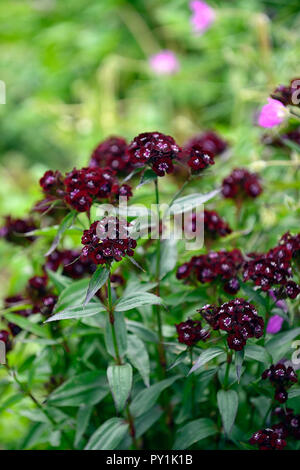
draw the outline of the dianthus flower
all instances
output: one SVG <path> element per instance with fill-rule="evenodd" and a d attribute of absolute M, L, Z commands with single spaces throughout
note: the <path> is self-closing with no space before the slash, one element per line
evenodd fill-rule
<path fill-rule="evenodd" d="M 264 323 L 263 318 L 259 316 L 254 306 L 242 298 L 238 298 L 223 304 L 219 307 L 212 305 L 207 305 L 198 310 L 203 317 L 211 326 L 215 330 L 222 330 L 228 332 L 227 341 L 229 348 L 238 351 L 242 350 L 246 344 L 247 339 L 252 337 L 259 338 L 263 335 Z"/>
<path fill-rule="evenodd" d="M 48 169 L 40 180 L 40 185 L 46 195 L 55 197 L 60 198 L 64 196 L 64 187 L 63 178 L 60 172 L 56 171 L 49 170 Z"/>
<path fill-rule="evenodd" d="M 184 152 L 188 154 L 193 146 L 200 147 L 203 153 L 207 153 L 215 157 L 219 155 L 226 150 L 227 144 L 222 138 L 212 131 L 207 131 L 207 132 L 195 136 L 188 140 L 184 146 Z"/>
<path fill-rule="evenodd" d="M 272 428 L 268 428 L 257 431 L 253 434 L 249 441 L 252 446 L 258 446 L 259 450 L 281 450 L 287 445 L 285 438 L 287 434 L 280 429 L 273 426 Z"/>
<path fill-rule="evenodd" d="M 188 165 L 191 169 L 192 173 L 198 173 L 204 170 L 215 163 L 212 155 L 208 153 L 204 153 L 200 145 L 196 145 L 192 146 L 189 152 L 187 163 Z"/>
<path fill-rule="evenodd" d="M 174 169 L 173 162 L 178 156 L 180 149 L 173 138 L 158 132 L 146 132 L 148 133 L 143 133 L 134 138 L 128 148 L 128 153 L 130 158 L 130 162 L 134 165 L 149 165 L 158 176 L 163 176 L 167 173 L 172 173 Z"/>
<path fill-rule="evenodd" d="M 115 171 L 122 174 L 128 174 L 133 168 L 129 160 L 129 156 L 127 153 L 127 144 L 126 140 L 120 137 L 113 136 L 108 138 L 99 144 L 95 149 L 92 154 L 90 163 L 89 167 L 106 167 L 110 168 Z"/>
<path fill-rule="evenodd" d="M 192 257 L 190 261 L 178 267 L 176 275 L 177 279 L 187 279 L 189 278 L 197 280 L 202 283 L 211 282 L 219 280 L 223 283 L 223 287 L 228 293 L 233 294 L 239 290 L 239 283 L 236 277 L 243 262 L 243 257 L 239 249 L 235 249 L 229 252 L 223 251 L 214 252 L 212 251 L 207 254 Z M 234 279 L 235 281 L 228 284 L 229 281 Z"/>
<path fill-rule="evenodd" d="M 222 187 L 222 193 L 225 198 L 237 199 L 242 200 L 249 197 L 254 198 L 258 197 L 262 192 L 262 188 L 257 175 L 252 173 L 245 169 L 234 169 L 232 173 L 227 177 L 223 180 Z"/>
<path fill-rule="evenodd" d="M 291 366 L 286 367 L 283 363 L 279 363 L 275 365 L 271 365 L 271 367 L 263 372 L 262 377 L 263 381 L 264 380 L 268 379 L 275 388 L 275 394 L 274 398 L 281 403 L 285 403 L 287 401 L 288 397 L 287 389 L 291 387 L 295 383 L 298 381 L 297 376 L 294 370 Z"/>
<path fill-rule="evenodd" d="M 16 244 L 22 245 L 26 244 L 35 240 L 35 237 L 31 236 L 24 236 L 28 233 L 36 229 L 37 228 L 34 222 L 31 218 L 25 219 L 14 219 L 9 216 L 5 216 L 5 225 L 0 228 L 0 238 L 4 238 L 7 241 Z"/>
<path fill-rule="evenodd" d="M 124 220 L 112 217 L 106 217 L 99 221 L 94 222 L 89 229 L 84 231 L 81 241 L 84 246 L 81 253 L 81 260 L 90 260 L 96 264 L 109 264 L 114 260 L 119 261 L 126 256 L 133 256 L 136 245 L 136 241 L 130 237 L 128 232 L 129 224 Z"/>
<path fill-rule="evenodd" d="M 94 272 L 96 268 L 95 264 L 88 260 L 80 259 L 80 251 L 72 250 L 66 250 L 62 251 L 56 250 L 48 256 L 44 267 L 51 270 L 56 271 L 61 265 L 63 269 L 62 274 L 68 277 L 75 279 L 79 279 Z"/>
<path fill-rule="evenodd" d="M 210 335 L 209 331 L 205 330 L 202 326 L 200 321 L 193 320 L 189 318 L 188 320 L 175 325 L 176 327 L 179 342 L 185 344 L 190 347 L 195 345 L 198 341 L 202 340 L 205 341 Z"/>

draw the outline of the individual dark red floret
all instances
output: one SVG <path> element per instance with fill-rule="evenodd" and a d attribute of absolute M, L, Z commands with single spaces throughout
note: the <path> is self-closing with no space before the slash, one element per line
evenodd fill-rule
<path fill-rule="evenodd" d="M 275 365 L 271 365 L 271 367 L 263 372 L 262 377 L 263 380 L 269 380 L 271 384 L 275 387 L 275 399 L 281 403 L 285 403 L 287 401 L 288 397 L 287 389 L 291 387 L 295 383 L 298 381 L 297 376 L 294 370 L 291 366 L 286 367 L 283 363 L 279 363 Z"/>
<path fill-rule="evenodd" d="M 66 203 L 74 209 L 79 212 L 88 212 L 90 209 L 93 201 L 86 191 L 82 191 L 78 189 L 75 189 L 66 195 L 65 199 Z"/>
<path fill-rule="evenodd" d="M 299 233 L 295 235 L 294 236 L 289 233 L 291 232 L 286 232 L 281 238 L 278 244 L 284 246 L 288 253 L 290 254 L 291 258 L 295 258 L 300 255 L 300 233 Z"/>
<path fill-rule="evenodd" d="M 177 158 L 180 152 L 180 148 L 172 137 L 158 132 L 146 132 L 148 133 L 143 133 L 134 138 L 128 147 L 128 154 L 132 165 L 144 165 L 146 164 L 150 166 L 158 176 L 163 176 L 167 173 L 172 173 L 174 168 L 173 165 L 173 160 Z"/>
<path fill-rule="evenodd" d="M 204 133 L 193 137 L 184 145 L 184 150 L 188 153 L 193 146 L 199 146 L 203 152 L 211 155 L 216 156 L 220 154 L 225 151 L 227 147 L 227 143 L 219 136 L 215 132 L 211 131 L 208 131 Z"/>
<path fill-rule="evenodd" d="M 115 195 L 117 200 L 119 200 L 120 196 L 121 198 L 125 198 L 128 200 L 133 195 L 131 186 L 124 184 L 120 186 L 117 184 L 116 184 L 112 186 L 112 190 L 111 191 L 113 195 Z"/>
<path fill-rule="evenodd" d="M 130 160 L 129 156 L 127 153 L 127 143 L 125 139 L 118 137 L 113 136 L 105 140 L 98 145 L 95 149 L 92 154 L 90 163 L 90 167 L 108 167 L 118 172 L 125 174 L 129 173 L 133 168 L 133 167 L 129 160 Z"/>
<path fill-rule="evenodd" d="M 286 445 L 285 435 L 279 429 L 272 427 L 273 428 L 268 428 L 257 431 L 253 434 L 249 441 L 252 446 L 258 446 L 259 450 L 283 450 Z"/>
<path fill-rule="evenodd" d="M 223 180 L 222 187 L 222 193 L 225 198 L 237 199 L 242 200 L 248 197 L 255 198 L 259 196 L 262 192 L 262 188 L 259 180 L 257 174 L 251 173 L 245 169 L 234 169 L 232 173 L 228 177 Z"/>
<path fill-rule="evenodd" d="M 294 299 L 300 294 L 300 286 L 298 285 L 293 281 L 288 281 L 286 285 L 285 286 L 285 290 L 286 294 L 289 298 Z"/>
<path fill-rule="evenodd" d="M 240 283 L 238 279 L 237 278 L 234 278 L 230 279 L 223 284 L 223 288 L 225 292 L 231 295 L 234 295 L 239 291 L 240 287 Z"/>
<path fill-rule="evenodd" d="M 89 230 L 85 230 L 82 237 L 82 244 L 85 245 L 81 253 L 81 260 L 90 260 L 96 264 L 101 264 L 110 263 L 114 260 L 119 261 L 126 256 L 133 256 L 136 245 L 136 241 L 129 236 L 128 228 L 129 224 L 124 220 L 113 217 L 105 217 L 100 221 L 94 222 L 91 226 Z"/>
<path fill-rule="evenodd" d="M 64 187 L 63 178 L 60 172 L 58 171 L 57 171 L 47 170 L 43 176 L 40 180 L 40 185 L 42 188 L 45 194 L 48 195 L 55 196 L 59 198 L 63 197 L 64 193 Z"/>
<path fill-rule="evenodd" d="M 201 340 L 205 341 L 210 335 L 209 331 L 205 330 L 202 326 L 200 321 L 188 319 L 188 320 L 175 325 L 176 327 L 179 342 L 187 345 L 188 346 L 194 346 L 197 342 Z"/>
<path fill-rule="evenodd" d="M 11 344 L 9 332 L 5 330 L 0 330 L 0 341 L 2 341 L 5 345 L 6 352 L 10 351 L 12 347 L 12 344 Z"/>
<path fill-rule="evenodd" d="M 190 167 L 193 173 L 198 173 L 202 171 L 211 165 L 214 165 L 214 159 L 212 155 L 208 153 L 204 153 L 201 147 L 196 145 L 194 145 L 190 150 L 188 159 L 187 163 L 189 167 Z"/>
<path fill-rule="evenodd" d="M 31 236 L 25 236 L 25 234 L 31 232 L 37 228 L 34 222 L 31 218 L 25 219 L 14 219 L 9 216 L 5 216 L 5 222 L 4 226 L 0 228 L 0 238 L 4 238 L 6 240 L 15 244 L 24 245 L 35 240 L 35 237 Z"/>
<path fill-rule="evenodd" d="M 219 307 L 212 305 L 207 305 L 198 310 L 204 319 L 211 325 L 214 330 L 222 330 L 228 333 L 227 342 L 230 349 L 239 351 L 243 349 L 248 339 L 254 337 L 259 338 L 263 335 L 264 321 L 262 317 L 258 316 L 257 312 L 253 305 L 241 298 L 237 298 L 223 304 Z"/>

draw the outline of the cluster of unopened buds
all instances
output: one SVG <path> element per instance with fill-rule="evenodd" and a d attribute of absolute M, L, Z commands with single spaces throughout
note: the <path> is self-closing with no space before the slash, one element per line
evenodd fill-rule
<path fill-rule="evenodd" d="M 241 286 L 236 276 L 243 262 L 243 257 L 239 249 L 235 249 L 231 251 L 219 251 L 192 257 L 190 261 L 178 267 L 176 275 L 177 279 L 185 279 L 198 281 L 202 283 L 210 283 L 219 280 L 222 282 L 223 288 L 228 294 L 236 294 Z"/>
<path fill-rule="evenodd" d="M 185 344 L 190 347 L 194 346 L 200 340 L 204 341 L 211 336 L 209 331 L 203 328 L 201 322 L 196 320 L 188 319 L 188 320 L 175 325 L 176 327 L 179 342 Z"/>
<path fill-rule="evenodd" d="M 279 363 L 275 365 L 271 365 L 271 367 L 263 372 L 262 377 L 263 380 L 269 380 L 271 384 L 275 387 L 275 394 L 274 399 L 281 403 L 285 403 L 288 398 L 288 394 L 287 389 L 289 388 L 298 381 L 297 376 L 294 370 L 291 366 L 286 367 L 283 363 Z"/>
<path fill-rule="evenodd" d="M 89 229 L 84 231 L 81 241 L 84 246 L 81 253 L 81 259 L 90 261 L 96 264 L 109 264 L 114 260 L 119 261 L 126 256 L 133 256 L 137 241 L 129 236 L 129 223 L 123 219 L 119 219 L 114 217 L 105 217 L 100 221 L 96 221 L 91 225 Z"/>
<path fill-rule="evenodd" d="M 219 307 L 215 305 L 207 305 L 200 309 L 198 311 L 214 330 L 222 330 L 228 333 L 227 340 L 229 348 L 238 351 L 242 350 L 246 344 L 246 341 L 250 338 L 259 338 L 263 335 L 264 327 L 264 322 L 263 318 L 259 316 L 254 306 L 241 298 L 237 298 L 223 304 Z"/>

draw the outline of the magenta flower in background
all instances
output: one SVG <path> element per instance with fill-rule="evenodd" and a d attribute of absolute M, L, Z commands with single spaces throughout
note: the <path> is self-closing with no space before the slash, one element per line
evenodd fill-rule
<path fill-rule="evenodd" d="M 275 334 L 279 332 L 281 330 L 284 319 L 280 316 L 278 315 L 274 315 L 272 316 L 271 316 L 268 322 L 266 331 L 271 334 Z"/>
<path fill-rule="evenodd" d="M 268 97 L 268 104 L 264 105 L 261 110 L 260 114 L 258 118 L 258 123 L 261 127 L 270 128 L 278 125 L 282 123 L 288 113 L 288 111 L 284 105 L 279 101 Z"/>
<path fill-rule="evenodd" d="M 149 62 L 151 68 L 156 74 L 161 75 L 170 75 L 174 74 L 179 71 L 179 63 L 176 56 L 174 52 L 170 50 L 163 50 L 158 53 L 150 57 Z"/>
<path fill-rule="evenodd" d="M 191 23 L 193 27 L 193 31 L 198 34 L 203 34 L 212 24 L 215 20 L 215 13 L 214 9 L 205 3 L 199 0 L 194 0 L 190 2 L 190 8 L 193 13 L 191 19 Z"/>

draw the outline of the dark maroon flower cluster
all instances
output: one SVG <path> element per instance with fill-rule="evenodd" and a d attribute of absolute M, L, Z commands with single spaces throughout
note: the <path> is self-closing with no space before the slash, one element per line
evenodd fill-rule
<path fill-rule="evenodd" d="M 206 329 L 202 328 L 201 322 L 196 320 L 188 319 L 188 320 L 175 325 L 176 327 L 179 342 L 185 344 L 190 347 L 195 345 L 198 341 L 202 340 L 204 341 L 210 337 L 210 333 Z"/>
<path fill-rule="evenodd" d="M 6 352 L 9 352 L 11 350 L 12 346 L 10 338 L 10 335 L 8 331 L 6 330 L 0 330 L 0 341 L 4 342 L 6 350 Z"/>
<path fill-rule="evenodd" d="M 219 136 L 215 132 L 211 131 L 207 131 L 202 134 L 192 137 L 184 146 L 184 151 L 189 153 L 193 146 L 197 146 L 201 148 L 203 153 L 207 153 L 213 156 L 216 156 L 220 154 L 225 151 L 227 147 L 227 143 Z"/>
<path fill-rule="evenodd" d="M 204 170 L 211 165 L 214 165 L 214 160 L 213 155 L 207 152 L 204 153 L 202 149 L 199 145 L 195 145 L 190 149 L 187 162 L 188 165 L 191 169 L 192 173 L 198 173 Z"/>
<path fill-rule="evenodd" d="M 206 321 L 207 321 L 215 331 L 220 329 L 228 333 L 227 340 L 229 348 L 238 351 L 242 350 L 246 344 L 247 338 L 259 338 L 263 335 L 264 325 L 264 321 L 262 317 L 258 316 L 257 312 L 254 306 L 241 298 L 237 298 L 223 304 L 219 307 L 212 305 L 207 305 L 198 310 Z"/>
<path fill-rule="evenodd" d="M 107 199 L 111 193 L 112 187 L 115 183 L 115 172 L 106 168 L 83 168 L 79 170 L 75 168 L 65 176 L 64 182 L 66 190 L 65 200 L 68 205 L 79 212 L 88 212 L 90 209 L 92 204 L 95 199 Z"/>
<path fill-rule="evenodd" d="M 93 167 L 89 168 L 74 169 L 63 178 L 59 172 L 47 171 L 41 179 L 40 184 L 46 197 L 42 202 L 41 200 L 35 210 L 43 213 L 49 210 L 54 203 L 61 201 L 65 207 L 70 207 L 78 212 L 89 212 L 93 202 L 106 199 L 113 203 L 122 196 L 128 199 L 132 196 L 132 191 L 130 185 L 124 185 L 120 186 L 116 177 L 116 172 L 110 168 Z"/>
<path fill-rule="evenodd" d="M 112 169 L 123 174 L 128 174 L 133 169 L 133 165 L 131 164 L 129 156 L 127 152 L 127 144 L 126 140 L 120 137 L 113 136 L 108 138 L 99 144 L 95 149 L 92 154 L 90 163 L 89 167 L 107 167 Z"/>
<path fill-rule="evenodd" d="M 262 377 L 263 381 L 264 380 L 268 379 L 275 388 L 275 394 L 274 398 L 280 403 L 284 403 L 287 401 L 288 397 L 287 389 L 291 387 L 295 383 L 298 381 L 297 376 L 294 370 L 291 366 L 286 367 L 283 363 L 279 363 L 276 365 L 271 365 L 271 367 L 263 372 Z"/>
<path fill-rule="evenodd" d="M 234 169 L 230 175 L 223 180 L 222 187 L 222 193 L 225 198 L 228 198 L 242 200 L 248 197 L 255 198 L 259 196 L 262 192 L 262 188 L 258 177 L 256 174 L 252 173 L 245 169 Z"/>
<path fill-rule="evenodd" d="M 84 246 L 81 253 L 81 260 L 89 260 L 96 264 L 101 264 L 110 263 L 114 260 L 119 261 L 126 256 L 133 256 L 136 245 L 136 241 L 129 236 L 128 230 L 129 224 L 125 220 L 112 217 L 106 217 L 99 221 L 94 222 L 89 229 L 84 231 L 81 241 Z"/>
<path fill-rule="evenodd" d="M 212 211 L 204 210 L 204 226 L 205 232 L 210 235 L 209 236 L 213 238 L 217 238 L 217 236 L 223 237 L 231 233 L 232 231 L 228 224 L 216 213 L 218 212 Z"/>
<path fill-rule="evenodd" d="M 255 432 L 249 440 L 250 444 L 254 446 L 258 446 L 259 450 L 283 450 L 287 443 L 285 439 L 286 433 L 279 428 L 273 425 L 273 427 L 260 430 Z"/>
<path fill-rule="evenodd" d="M 279 418 L 281 419 L 281 422 L 277 425 L 275 425 L 279 428 L 280 426 L 288 435 L 288 436 L 293 438 L 297 440 L 300 440 L 300 414 L 294 414 L 294 410 L 289 408 L 287 408 L 284 410 L 279 407 L 274 410 L 274 414 Z"/>
<path fill-rule="evenodd" d="M 286 232 L 281 238 L 279 242 L 279 245 L 284 246 L 290 253 L 291 258 L 295 258 L 299 256 L 300 254 L 300 233 L 299 233 L 295 235 L 294 236 L 289 233 L 291 232 Z"/>
<path fill-rule="evenodd" d="M 179 155 L 180 151 L 180 148 L 172 137 L 158 132 L 146 132 L 135 137 L 128 147 L 128 154 L 132 165 L 137 165 L 141 166 L 146 164 L 150 166 L 158 176 L 162 177 L 167 173 L 172 173 L 174 169 L 173 162 Z"/>
<path fill-rule="evenodd" d="M 214 240 L 219 237 L 223 237 L 231 233 L 232 231 L 228 224 L 219 216 L 217 212 L 213 211 L 204 210 L 204 214 L 200 214 L 200 219 L 203 220 L 205 236 L 209 240 Z M 199 214 L 194 213 L 187 219 L 189 220 L 184 220 L 184 230 L 190 233 L 195 233 L 196 231 Z"/>
<path fill-rule="evenodd" d="M 31 232 L 37 228 L 34 222 L 31 218 L 25 219 L 14 219 L 9 216 L 5 216 L 5 222 L 4 226 L 0 228 L 0 238 L 4 238 L 7 241 L 16 244 L 22 245 L 26 244 L 35 240 L 35 237 L 31 236 L 25 236 L 25 234 Z"/>
<path fill-rule="evenodd" d="M 243 275 L 245 281 L 252 279 L 251 280 L 264 291 L 268 291 L 274 286 L 278 285 L 282 287 L 280 289 L 276 294 L 278 298 L 289 297 L 293 299 L 296 298 L 300 291 L 299 286 L 294 281 L 290 280 L 292 273 L 291 260 L 295 251 L 291 250 L 292 242 L 287 243 L 283 243 L 284 238 L 281 239 L 281 244 L 270 250 L 265 254 L 258 254 L 252 253 L 248 255 L 251 259 L 245 263 Z M 287 235 L 283 236 L 287 239 Z"/>
<path fill-rule="evenodd" d="M 32 304 L 33 304 L 32 313 L 40 313 L 47 316 L 51 314 L 54 308 L 57 301 L 57 296 L 52 293 L 51 289 L 48 288 L 48 277 L 45 275 L 41 276 L 35 276 L 29 279 L 26 290 L 27 297 Z"/>
<path fill-rule="evenodd" d="M 72 250 L 56 250 L 48 256 L 44 267 L 53 271 L 57 271 L 60 266 L 63 268 L 62 273 L 64 275 L 74 279 L 79 279 L 94 272 L 96 268 L 96 265 L 88 260 L 81 259 L 80 256 L 81 255 L 80 251 Z"/>
<path fill-rule="evenodd" d="M 178 268 L 176 275 L 177 279 L 182 279 L 193 278 L 202 283 L 211 282 L 218 280 L 222 281 L 224 290 L 230 294 L 234 294 L 239 290 L 240 286 L 236 277 L 240 268 L 241 268 L 243 261 L 243 257 L 239 249 L 235 249 L 229 252 L 225 251 L 211 252 L 210 253 L 193 257 L 189 262 L 185 263 Z"/>

